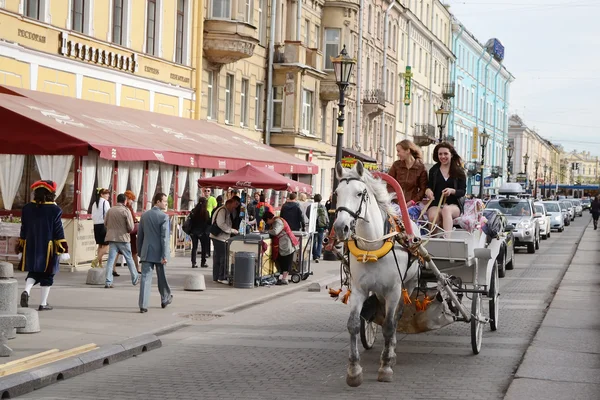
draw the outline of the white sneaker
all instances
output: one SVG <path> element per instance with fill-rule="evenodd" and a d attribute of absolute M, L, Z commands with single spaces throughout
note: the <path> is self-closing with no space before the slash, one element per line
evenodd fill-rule
<path fill-rule="evenodd" d="M 229 285 L 229 281 L 227 280 L 218 280 L 218 282 L 222 284 Z"/>

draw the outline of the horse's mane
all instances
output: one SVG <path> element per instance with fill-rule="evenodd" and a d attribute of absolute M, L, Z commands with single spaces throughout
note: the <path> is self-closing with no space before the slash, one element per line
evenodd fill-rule
<path fill-rule="evenodd" d="M 364 169 L 363 175 L 361 178 L 355 169 L 349 169 L 351 170 L 346 170 L 348 175 L 354 178 L 361 180 L 367 187 L 369 191 L 375 198 L 380 209 L 388 215 L 397 216 L 398 214 L 397 210 L 392 205 L 392 195 L 388 192 L 386 183 L 382 179 L 374 177 L 368 170 Z"/>

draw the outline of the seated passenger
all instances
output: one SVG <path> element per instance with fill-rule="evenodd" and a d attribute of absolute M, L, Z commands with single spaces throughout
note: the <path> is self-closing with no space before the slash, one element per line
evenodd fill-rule
<path fill-rule="evenodd" d="M 458 217 L 462 212 L 462 203 L 460 199 L 465 196 L 466 190 L 466 175 L 462 165 L 462 160 L 452 145 L 446 142 L 441 142 L 434 148 L 433 158 L 436 163 L 429 171 L 428 188 L 425 193 L 428 199 L 433 201 L 427 212 L 430 223 L 441 225 L 447 236 L 452 230 L 454 218 Z M 445 203 L 441 205 L 442 209 L 438 211 L 438 204 L 443 194 L 445 198 Z M 437 214 L 439 217 L 435 220 Z"/>

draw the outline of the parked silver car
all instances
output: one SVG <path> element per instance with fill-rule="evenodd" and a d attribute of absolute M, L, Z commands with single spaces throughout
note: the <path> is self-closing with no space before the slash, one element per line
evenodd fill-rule
<path fill-rule="evenodd" d="M 547 214 L 550 216 L 551 228 L 559 232 L 563 232 L 564 230 L 566 214 L 566 208 L 564 215 L 561 209 L 560 203 L 557 201 L 544 201 L 543 203 L 546 209 Z"/>
<path fill-rule="evenodd" d="M 575 212 L 576 216 L 583 216 L 583 208 L 580 200 L 576 199 L 570 199 L 571 203 L 573 204 L 575 208 Z"/>
<path fill-rule="evenodd" d="M 514 226 L 513 235 L 515 242 L 515 247 L 520 246 L 526 246 L 529 253 L 534 253 L 539 249 L 540 239 L 540 228 L 538 220 L 534 216 L 534 209 L 533 200 L 521 198 L 506 198 L 502 199 L 495 199 L 491 200 L 487 203 L 486 208 L 498 210 L 507 217 L 508 222 Z"/>
<path fill-rule="evenodd" d="M 535 202 L 534 205 L 535 212 L 534 216 L 538 221 L 540 228 L 540 232 L 541 238 L 545 240 L 551 237 L 551 219 L 547 212 L 545 207 L 542 202 Z"/>
<path fill-rule="evenodd" d="M 575 218 L 576 217 L 575 208 L 571 202 L 570 200 L 560 200 L 561 204 L 564 204 L 568 211 L 570 217 L 570 221 L 573 221 Z"/>

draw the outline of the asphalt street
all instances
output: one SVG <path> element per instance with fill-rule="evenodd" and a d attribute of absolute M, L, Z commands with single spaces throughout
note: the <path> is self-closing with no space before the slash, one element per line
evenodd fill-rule
<path fill-rule="evenodd" d="M 393 383 L 380 383 L 376 380 L 382 337 L 380 332 L 373 350 L 361 352 L 365 383 L 358 388 L 349 388 L 345 382 L 349 336 L 346 329 L 349 307 L 330 299 L 325 291 L 318 293 L 298 292 L 238 312 L 210 320 L 199 317 L 193 325 L 162 336 L 163 347 L 137 357 L 47 387 L 20 398 L 27 399 L 280 399 L 469 399 L 502 399 L 515 373 L 576 250 L 577 243 L 590 219 L 587 212 L 562 233 L 553 233 L 551 238 L 542 242 L 540 250 L 529 255 L 524 248 L 518 250 L 514 268 L 501 281 L 499 330 L 495 332 L 485 327 L 482 351 L 479 355 L 472 355 L 470 343 L 470 325 L 459 322 L 433 332 L 410 335 L 398 334 L 397 359 Z"/>

